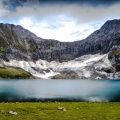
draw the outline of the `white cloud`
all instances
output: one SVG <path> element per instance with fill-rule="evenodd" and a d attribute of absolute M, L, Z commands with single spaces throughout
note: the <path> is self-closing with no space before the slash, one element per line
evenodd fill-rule
<path fill-rule="evenodd" d="M 31 18 L 24 18 L 20 20 L 19 23 L 22 26 L 34 33 L 38 36 L 46 39 L 54 39 L 62 41 L 71 41 L 80 40 L 85 38 L 98 28 L 99 28 L 100 25 L 98 24 L 95 28 L 93 25 L 85 24 L 78 25 L 75 21 L 56 21 L 58 22 L 54 24 L 56 25 L 57 24 L 61 24 L 61 26 L 57 26 L 57 29 L 55 29 L 54 30 L 53 25 L 52 25 L 48 22 L 43 21 L 43 22 L 34 23 L 34 19 L 33 22 Z"/>
<path fill-rule="evenodd" d="M 0 18 L 6 15 L 7 14 L 9 14 L 9 11 L 5 9 L 2 3 L 2 0 L 0 2 Z"/>
<path fill-rule="evenodd" d="M 28 29 L 29 28 L 33 25 L 32 19 L 30 18 L 22 18 L 24 19 L 20 19 L 19 22 L 20 25 Z"/>
<path fill-rule="evenodd" d="M 43 38 L 51 39 L 55 39 L 63 41 L 69 41 L 80 40 L 85 38 L 89 35 L 94 31 L 100 28 L 101 25 L 105 23 L 104 22 L 111 19 L 115 19 L 120 18 L 120 15 L 118 11 L 120 11 L 120 4 L 114 4 L 110 6 L 98 6 L 96 7 L 88 5 L 66 4 L 61 5 L 63 4 L 55 5 L 57 4 L 51 5 L 53 4 L 47 5 L 33 5 L 25 3 L 25 5 L 21 7 L 22 6 L 17 7 L 16 11 L 12 11 L 12 12 L 5 10 L 1 4 L 0 5 L 0 10 L 1 16 L 2 14 L 1 20 L 6 21 L 16 21 L 12 23 L 23 25 L 22 26 L 31 31 L 39 36 Z M 35 0 L 37 1 L 39 0 Z"/>

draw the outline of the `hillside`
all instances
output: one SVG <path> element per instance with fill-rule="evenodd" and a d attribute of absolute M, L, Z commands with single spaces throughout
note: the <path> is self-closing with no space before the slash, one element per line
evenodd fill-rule
<path fill-rule="evenodd" d="M 31 74 L 27 72 L 20 68 L 15 67 L 11 67 L 3 66 L 0 64 L 0 78 L 12 78 L 21 79 L 21 78 L 25 79 L 30 78 L 34 78 Z"/>

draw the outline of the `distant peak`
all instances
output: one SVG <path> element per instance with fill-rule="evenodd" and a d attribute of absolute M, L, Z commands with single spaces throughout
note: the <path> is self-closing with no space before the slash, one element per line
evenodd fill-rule
<path fill-rule="evenodd" d="M 120 19 L 115 19 L 113 20 L 109 20 L 104 23 L 104 25 L 100 28 L 102 28 L 115 25 L 120 25 Z"/>
<path fill-rule="evenodd" d="M 115 23 L 113 24 L 117 23 L 115 24 L 120 23 L 120 19 L 113 19 L 115 20 L 110 20 L 106 21 L 105 25 L 106 24 L 112 24 Z"/>

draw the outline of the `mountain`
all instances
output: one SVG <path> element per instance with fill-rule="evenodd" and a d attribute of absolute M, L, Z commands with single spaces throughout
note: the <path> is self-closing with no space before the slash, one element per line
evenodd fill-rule
<path fill-rule="evenodd" d="M 0 24 L 0 58 L 4 60 L 14 59 L 19 60 L 31 60 L 35 61 L 41 59 L 49 61 L 53 61 L 54 60 L 62 62 L 62 61 L 66 61 L 74 59 L 83 55 L 88 54 L 102 53 L 102 54 L 106 53 L 115 45 L 120 45 L 120 20 L 110 20 L 112 21 L 107 21 L 101 28 L 93 33 L 85 39 L 80 41 L 70 42 L 60 42 L 56 40 L 43 39 L 37 36 L 29 31 L 18 25 L 6 24 Z"/>
<path fill-rule="evenodd" d="M 18 25 L 0 23 L 0 60 L 5 62 L 4 63 L 5 65 L 10 66 L 18 67 L 18 66 L 27 71 L 38 77 L 44 78 L 60 74 L 66 78 L 66 75 L 69 76 L 69 73 L 70 74 L 74 75 L 71 77 L 76 76 L 82 78 L 94 78 L 98 77 L 105 78 L 109 77 L 104 73 L 102 72 L 111 71 L 114 73 L 111 67 L 115 67 L 111 65 L 111 60 L 112 59 L 108 60 L 108 53 L 115 45 L 120 46 L 120 20 L 110 20 L 105 23 L 100 29 L 94 32 L 89 36 L 86 39 L 73 42 L 60 42 L 56 40 L 47 39 L 43 39 L 39 37 L 29 31 Z M 119 66 L 117 64 L 118 68 L 119 70 Z M 68 73 L 68 74 L 64 74 L 64 73 Z M 111 55 L 114 56 L 114 54 Z"/>

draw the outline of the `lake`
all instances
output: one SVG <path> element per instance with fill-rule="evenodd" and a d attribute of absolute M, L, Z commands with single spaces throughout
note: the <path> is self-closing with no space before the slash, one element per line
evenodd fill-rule
<path fill-rule="evenodd" d="M 26 102 L 33 101 L 37 101 L 35 102 L 42 101 L 85 101 L 96 102 L 94 101 L 101 102 L 120 101 L 120 81 L 118 80 L 53 80 L 49 79 L 45 80 L 37 79 L 1 79 L 0 82 L 0 102 L 23 102 L 28 101 Z"/>

